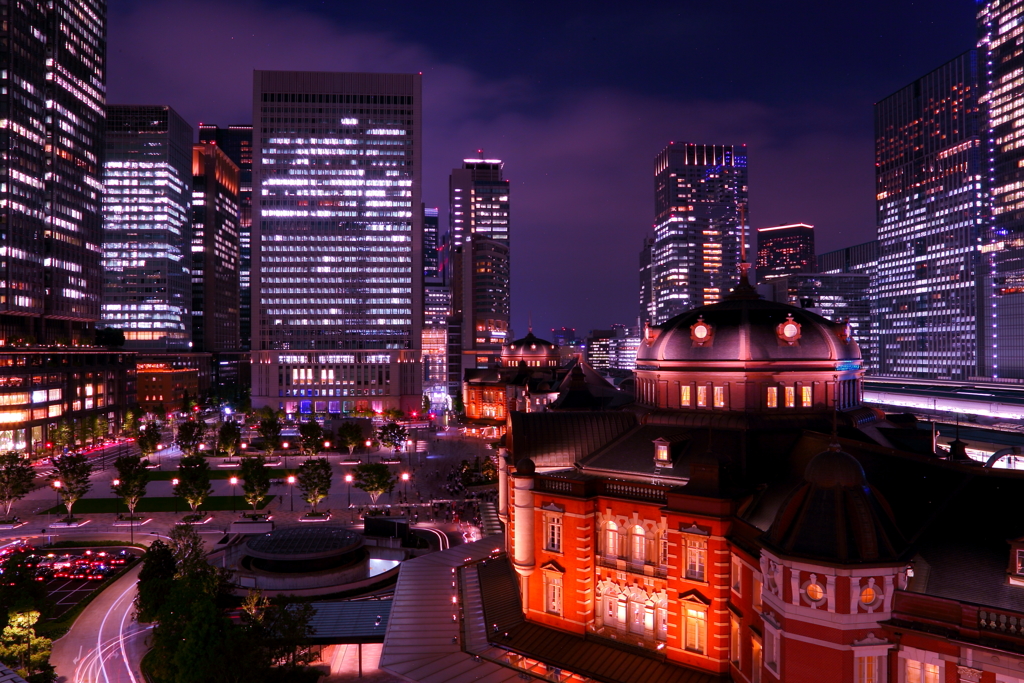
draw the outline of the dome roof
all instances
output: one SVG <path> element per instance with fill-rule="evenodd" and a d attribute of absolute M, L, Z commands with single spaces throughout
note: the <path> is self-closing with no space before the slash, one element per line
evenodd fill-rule
<path fill-rule="evenodd" d="M 868 483 L 862 467 L 856 459 L 834 445 L 812 458 L 805 470 L 804 480 L 782 505 L 766 535 L 766 544 L 783 555 L 838 564 L 883 563 L 900 561 L 907 545 L 894 520 L 889 506 L 877 491 Z"/>
<path fill-rule="evenodd" d="M 671 319 L 651 331 L 638 349 L 637 362 L 710 361 L 765 361 L 812 360 L 829 362 L 861 360 L 861 352 L 847 324 L 834 322 L 807 310 L 750 296 L 729 296 L 719 303 L 696 308 Z"/>

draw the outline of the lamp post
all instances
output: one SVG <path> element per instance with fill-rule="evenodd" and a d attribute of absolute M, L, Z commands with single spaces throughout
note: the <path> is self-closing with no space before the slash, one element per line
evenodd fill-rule
<path fill-rule="evenodd" d="M 285 464 L 285 469 L 288 470 L 288 455 L 287 451 L 289 447 L 289 442 L 283 442 L 281 445 L 284 452 Z"/>
<path fill-rule="evenodd" d="M 403 494 L 407 504 L 407 499 L 408 483 L 410 479 L 410 474 L 407 472 L 403 472 L 400 477 L 403 484 Z"/>
<path fill-rule="evenodd" d="M 179 513 L 178 512 L 178 496 L 176 491 L 172 490 L 172 496 L 174 500 L 175 508 L 175 514 Z M 180 481 L 178 478 L 172 478 L 171 482 L 173 487 L 175 488 L 179 485 Z"/>
<path fill-rule="evenodd" d="M 290 475 L 286 478 L 290 488 L 290 511 L 294 513 L 294 485 L 296 482 L 296 478 L 294 475 Z"/>
<path fill-rule="evenodd" d="M 347 486 L 348 507 L 351 508 L 351 491 L 353 479 L 353 475 L 347 473 L 344 478 Z"/>
<path fill-rule="evenodd" d="M 325 453 L 330 449 L 331 445 L 331 442 L 329 441 L 324 441 L 323 445 L 324 445 L 325 455 L 329 460 L 329 456 Z"/>
<path fill-rule="evenodd" d="M 62 486 L 62 482 L 59 480 L 54 480 L 52 484 L 54 488 L 56 495 L 58 506 L 59 509 L 61 502 L 60 494 L 60 490 Z"/>
<path fill-rule="evenodd" d="M 118 507 L 116 499 L 117 499 L 117 493 L 116 489 L 120 484 L 120 479 L 116 478 L 112 480 L 112 488 L 114 492 L 115 502 L 115 513 L 117 513 L 116 507 Z"/>
<path fill-rule="evenodd" d="M 238 477 L 231 477 L 230 482 L 232 486 L 232 511 L 236 512 L 235 492 L 235 488 L 238 482 Z"/>
<path fill-rule="evenodd" d="M 372 441 L 371 439 L 367 439 L 365 443 L 365 445 L 367 449 L 367 464 L 371 463 L 370 462 L 370 449 L 372 445 Z"/>

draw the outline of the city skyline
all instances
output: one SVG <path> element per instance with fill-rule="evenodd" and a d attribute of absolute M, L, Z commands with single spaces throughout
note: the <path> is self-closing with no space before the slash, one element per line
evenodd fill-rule
<path fill-rule="evenodd" d="M 607 55 L 590 50 L 550 56 L 565 61 L 546 74 L 524 50 L 509 49 L 485 75 L 472 62 L 480 53 L 445 45 L 417 25 L 430 26 L 455 12 L 444 12 L 427 22 L 418 10 L 384 15 L 361 7 L 349 23 L 311 5 L 261 6 L 231 15 L 233 20 L 204 22 L 196 53 L 176 58 L 168 69 L 160 37 L 146 44 L 138 40 L 142 25 L 154 21 L 176 22 L 169 5 L 111 5 L 111 102 L 151 101 L 158 91 L 195 126 L 200 122 L 224 125 L 246 121 L 246 92 L 253 68 L 424 72 L 424 201 L 431 206 L 445 205 L 448 170 L 478 149 L 503 160 L 517 198 L 517 252 L 535 255 L 513 264 L 513 329 L 523 332 L 531 309 L 537 330 L 567 323 L 584 330 L 631 319 L 636 309 L 635 275 L 630 267 L 598 279 L 585 276 L 594 262 L 612 263 L 620 253 L 634 253 L 644 234 L 653 233 L 649 207 L 649 159 L 670 140 L 747 142 L 753 159 L 750 174 L 751 228 L 802 220 L 820 226 L 819 250 L 826 251 L 870 240 L 874 221 L 872 104 L 974 45 L 973 6 L 952 2 L 926 13 L 902 4 L 885 6 L 885 30 L 865 32 L 882 17 L 882 4 L 867 4 L 849 19 L 860 44 L 843 37 L 847 53 L 817 36 L 798 43 L 818 59 L 801 61 L 806 71 L 775 80 L 777 94 L 758 84 L 766 69 L 784 70 L 798 57 L 790 48 L 764 59 L 751 57 L 780 35 L 792 37 L 830 19 L 825 9 L 766 17 L 764 7 L 738 13 L 737 35 L 748 43 L 729 56 L 699 40 L 691 48 L 703 66 L 658 82 L 666 66 L 654 66 L 652 46 L 630 57 L 632 67 L 606 68 Z M 529 47 L 558 25 L 569 31 L 569 45 L 581 47 L 580 22 L 592 34 L 634 46 L 641 25 L 661 34 L 677 23 L 651 29 L 661 4 L 618 27 L 605 10 L 581 19 L 562 9 L 551 16 L 552 27 L 523 28 L 521 20 L 507 27 Z M 669 18 L 716 22 L 715 10 L 684 7 Z M 571 261 L 543 246 L 554 229 L 575 254 Z M 204 4 L 203 15 L 227 17 L 236 4 Z M 287 26 L 314 30 L 316 39 L 289 42 Z M 545 298 L 543 291 L 560 284 L 573 307 Z M 573 64 L 577 72 L 567 89 L 558 81 Z M 266 51 L 270 29 L 280 27 L 272 54 Z M 783 32 L 761 36 L 757 20 Z M 217 70 L 200 70 L 211 58 L 224 66 Z M 844 77 L 819 81 L 830 69 Z"/>

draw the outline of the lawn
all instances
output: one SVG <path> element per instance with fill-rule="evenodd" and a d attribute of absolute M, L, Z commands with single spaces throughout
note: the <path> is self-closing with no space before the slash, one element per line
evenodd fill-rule
<path fill-rule="evenodd" d="M 127 514 L 127 509 L 121 499 L 109 498 L 87 498 L 78 501 L 73 508 L 74 515 L 106 513 L 120 513 Z M 177 511 L 183 514 L 190 511 L 188 504 L 182 499 L 173 497 L 143 497 L 136 509 L 136 513 L 165 512 Z M 252 509 L 239 494 L 238 496 L 210 496 L 200 508 L 202 512 L 238 510 L 243 511 Z M 62 505 L 53 507 L 38 514 L 67 514 L 66 508 Z M 263 509 L 276 497 L 272 495 L 263 500 L 258 509 Z"/>
<path fill-rule="evenodd" d="M 226 480 L 233 476 L 240 476 L 240 467 L 232 468 L 217 468 L 215 463 L 211 465 L 210 476 L 211 480 Z M 179 476 L 177 470 L 171 470 L 161 471 L 151 470 L 149 473 L 150 481 L 170 481 L 174 478 Z M 284 479 L 288 476 L 296 473 L 295 468 L 287 470 L 283 468 L 268 468 L 272 479 Z"/>

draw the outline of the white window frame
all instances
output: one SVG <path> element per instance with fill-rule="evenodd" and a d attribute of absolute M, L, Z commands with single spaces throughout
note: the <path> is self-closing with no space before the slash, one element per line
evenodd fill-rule
<path fill-rule="evenodd" d="M 707 537 L 687 535 L 685 537 L 686 551 L 685 578 L 692 581 L 706 582 L 707 570 Z M 690 569 L 699 564 L 699 571 Z M 699 563 L 695 561 L 699 559 Z"/>
<path fill-rule="evenodd" d="M 862 654 L 855 653 L 854 662 L 854 679 L 855 683 L 881 683 L 881 662 L 883 657 L 876 654 Z"/>
<path fill-rule="evenodd" d="M 546 571 L 544 575 L 545 605 L 545 611 L 550 614 L 561 616 L 563 614 L 564 606 L 563 576 L 560 572 Z"/>
<path fill-rule="evenodd" d="M 770 624 L 766 619 L 764 623 L 764 627 L 765 631 L 762 651 L 764 668 L 771 672 L 776 678 L 780 678 L 781 662 L 780 664 L 781 638 L 781 631 Z"/>
<path fill-rule="evenodd" d="M 731 663 L 742 671 L 742 653 L 741 630 L 741 625 L 738 617 L 733 614 L 730 618 L 729 656 Z"/>
<path fill-rule="evenodd" d="M 755 636 L 751 638 L 752 648 L 752 656 L 751 683 L 761 683 L 761 672 L 763 665 L 763 650 L 764 648 L 762 639 Z"/>
<path fill-rule="evenodd" d="M 730 583 L 731 591 L 739 597 L 742 597 L 742 586 L 743 564 L 742 560 L 734 554 L 731 559 L 731 568 Z"/>
<path fill-rule="evenodd" d="M 661 535 L 659 541 L 659 565 L 663 567 L 667 567 L 669 559 L 669 541 L 668 532 L 664 531 Z"/>
<path fill-rule="evenodd" d="M 647 559 L 646 554 L 647 539 L 646 532 L 641 525 L 635 525 L 630 529 L 629 538 L 630 545 L 629 550 L 629 560 L 636 564 L 645 564 Z"/>
<path fill-rule="evenodd" d="M 684 601 L 683 608 L 684 621 L 683 626 L 683 646 L 686 651 L 703 655 L 707 655 L 708 625 L 708 609 L 704 606 Z"/>
<path fill-rule="evenodd" d="M 762 595 L 764 586 L 762 573 L 758 572 L 753 572 L 752 581 L 752 592 L 751 599 L 753 608 L 759 612 L 761 611 L 763 603 Z"/>
<path fill-rule="evenodd" d="M 562 515 L 552 514 L 548 513 L 546 517 L 545 550 L 549 552 L 562 553 L 563 526 L 562 521 Z"/>
<path fill-rule="evenodd" d="M 616 558 L 620 557 L 620 538 L 618 526 L 614 521 L 607 521 L 604 526 L 604 536 L 605 554 L 610 557 Z"/>

